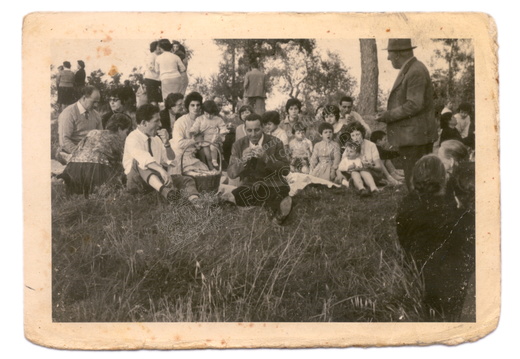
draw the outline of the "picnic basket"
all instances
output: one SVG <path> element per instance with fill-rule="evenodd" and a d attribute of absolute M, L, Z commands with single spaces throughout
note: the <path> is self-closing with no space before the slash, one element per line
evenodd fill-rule
<path fill-rule="evenodd" d="M 220 150 L 218 146 L 211 142 L 207 141 L 197 141 L 196 143 L 186 147 L 183 151 L 181 155 L 180 168 L 181 166 L 181 173 L 182 175 L 190 177 L 194 179 L 197 189 L 200 192 L 216 193 L 218 191 L 222 174 L 222 155 Z M 183 164 L 184 156 L 186 150 L 190 148 L 195 146 L 195 144 L 203 144 L 206 143 L 215 147 L 217 151 L 219 160 L 219 166 L 218 173 L 202 173 L 199 175 L 190 175 L 185 172 Z"/>

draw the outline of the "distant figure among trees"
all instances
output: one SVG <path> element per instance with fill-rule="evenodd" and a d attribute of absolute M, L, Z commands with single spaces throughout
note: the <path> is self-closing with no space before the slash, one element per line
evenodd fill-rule
<path fill-rule="evenodd" d="M 171 93 L 182 93 L 184 86 L 183 79 L 181 73 L 185 72 L 186 68 L 181 59 L 176 55 L 171 52 L 172 46 L 169 40 L 165 39 L 161 39 L 158 43 L 158 50 L 159 54 L 155 60 L 155 70 L 159 75 L 161 82 L 161 89 L 163 98 L 166 98 L 167 95 Z"/>
<path fill-rule="evenodd" d="M 161 83 L 159 75 L 156 71 L 155 65 L 156 59 L 160 52 L 158 49 L 158 41 L 154 41 L 150 43 L 149 51 L 150 50 L 145 67 L 144 80 L 144 85 L 146 89 L 147 98 L 149 103 L 157 106 L 159 102 L 162 102 Z M 169 94 L 165 94 L 166 97 Z"/>
<path fill-rule="evenodd" d="M 77 61 L 78 65 L 78 69 L 76 73 L 75 72 L 74 80 L 75 84 L 74 84 L 76 95 L 77 100 L 81 97 L 84 86 L 85 88 L 86 80 L 85 64 L 83 60 L 79 60 Z"/>
<path fill-rule="evenodd" d="M 244 80 L 244 98 L 246 99 L 246 103 L 251 106 L 256 114 L 262 115 L 266 110 L 265 106 L 265 102 L 267 90 L 267 78 L 265 74 L 261 70 L 260 72 L 258 62 L 255 58 L 255 60 L 251 61 L 251 70 L 246 73 Z"/>
<path fill-rule="evenodd" d="M 56 83 L 58 91 L 58 103 L 60 112 L 65 107 L 75 102 L 76 100 L 76 96 L 74 91 L 75 79 L 75 75 L 71 68 L 71 63 L 68 61 L 63 61 L 63 70 L 59 72 L 56 78 Z"/>

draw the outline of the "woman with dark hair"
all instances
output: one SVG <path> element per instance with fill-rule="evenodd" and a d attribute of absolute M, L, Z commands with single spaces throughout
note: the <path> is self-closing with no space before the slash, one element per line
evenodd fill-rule
<path fill-rule="evenodd" d="M 457 122 L 456 118 L 452 114 L 451 112 L 446 112 L 442 114 L 441 113 L 440 124 L 441 131 L 439 143 L 440 144 L 447 140 L 455 140 L 462 141 L 461 135 L 458 129 L 456 128 Z"/>
<path fill-rule="evenodd" d="M 93 192 L 95 188 L 107 183 L 120 180 L 123 174 L 122 159 L 125 140 L 132 126 L 132 121 L 130 117 L 122 113 L 116 113 L 110 117 L 105 130 L 94 130 L 90 131 L 73 152 L 71 158 L 64 171 L 59 177 L 63 179 L 66 185 L 67 193 L 72 194 L 83 194 L 86 198 Z"/>
<path fill-rule="evenodd" d="M 147 98 L 149 103 L 157 106 L 158 102 L 162 102 L 162 96 L 160 87 L 161 83 L 159 75 L 155 70 L 155 62 L 157 57 L 159 53 L 158 46 L 158 41 L 154 41 L 150 43 L 150 51 L 145 68 L 144 79 L 144 85 L 146 89 Z"/>
<path fill-rule="evenodd" d="M 326 105 L 323 110 L 323 118 L 325 122 L 330 123 L 333 127 L 334 132 L 333 136 L 333 140 L 337 142 L 340 146 L 341 153 L 343 153 L 345 144 L 350 138 L 346 131 L 347 126 L 340 122 L 339 121 L 340 116 L 340 112 L 339 108 L 335 105 Z"/>
<path fill-rule="evenodd" d="M 110 108 L 108 112 L 103 115 L 101 119 L 103 127 L 105 130 L 109 120 L 115 113 L 123 113 L 130 117 L 132 121 L 132 128 L 136 127 L 134 106 L 131 100 L 126 97 L 123 88 L 116 88 L 109 91 L 108 96 L 108 104 Z"/>
<path fill-rule="evenodd" d="M 172 46 L 169 40 L 165 39 L 161 39 L 158 43 L 158 50 L 159 54 L 155 61 L 155 70 L 159 75 L 161 83 L 161 90 L 164 98 L 171 93 L 182 93 L 183 85 L 183 81 L 181 73 L 186 71 L 186 68 L 179 57 L 171 52 Z"/>
<path fill-rule="evenodd" d="M 190 130 L 195 122 L 195 119 L 202 114 L 202 109 L 203 97 L 197 92 L 191 92 L 185 97 L 184 104 L 188 111 L 188 113 L 182 116 L 174 122 L 172 133 L 171 146 L 175 154 L 175 165 L 173 168 L 175 174 L 180 174 L 183 170 L 186 172 L 191 171 L 208 170 L 208 167 L 195 156 L 201 148 L 192 137 L 190 133 Z M 181 168 L 181 159 L 184 151 L 185 151 L 183 162 L 184 168 Z"/>
<path fill-rule="evenodd" d="M 184 95 L 180 93 L 169 93 L 164 102 L 165 108 L 160 111 L 161 127 L 167 130 L 169 134 L 170 138 L 172 138 L 172 131 L 173 125 L 177 119 L 181 117 L 185 113 L 184 106 Z"/>
<path fill-rule="evenodd" d="M 76 98 L 79 99 L 82 95 L 83 88 L 85 87 L 86 74 L 85 71 L 85 65 L 84 61 L 80 60 L 77 61 L 78 65 L 78 69 L 74 76 L 75 84 L 74 83 L 76 94 Z"/>
<path fill-rule="evenodd" d="M 59 72 L 56 78 L 56 83 L 58 91 L 58 103 L 60 106 L 60 111 L 64 108 L 76 101 L 76 96 L 74 90 L 74 86 L 75 76 L 71 69 L 71 63 L 68 61 L 63 61 L 63 70 Z"/>
<path fill-rule="evenodd" d="M 181 92 L 184 95 L 188 86 L 189 81 L 187 73 L 188 61 L 188 60 L 185 48 L 180 42 L 173 40 L 172 41 L 172 52 L 180 58 L 184 65 L 185 65 L 186 69 L 184 72 L 181 72 L 182 82 L 183 80 L 183 86 Z"/>
<path fill-rule="evenodd" d="M 251 114 L 254 113 L 253 107 L 248 105 L 244 105 L 242 106 L 241 106 L 238 112 L 238 117 L 242 124 L 238 125 L 235 131 L 235 141 L 239 140 L 241 138 L 246 136 L 245 128 L 244 121 L 245 123 L 245 118 Z"/>

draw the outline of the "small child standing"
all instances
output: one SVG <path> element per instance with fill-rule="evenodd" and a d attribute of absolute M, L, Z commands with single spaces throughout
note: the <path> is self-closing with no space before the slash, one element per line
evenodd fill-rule
<path fill-rule="evenodd" d="M 190 130 L 191 138 L 199 139 L 216 144 L 222 141 L 221 136 L 225 135 L 228 131 L 228 129 L 223 119 L 218 115 L 220 111 L 218 107 L 214 101 L 208 100 L 203 103 L 202 107 L 204 114 L 196 118 L 194 123 Z M 202 146 L 208 167 L 211 170 L 218 168 L 218 153 L 217 148 L 206 143 L 205 142 Z"/>
<path fill-rule="evenodd" d="M 339 144 L 332 140 L 333 132 L 333 127 L 330 123 L 326 123 L 319 124 L 318 131 L 322 137 L 322 141 L 318 142 L 314 147 L 310 161 L 310 175 L 330 181 L 334 181 L 336 177 L 336 173 L 341 157 Z"/>
<path fill-rule="evenodd" d="M 361 158 L 361 147 L 352 141 L 348 141 L 345 145 L 345 153 L 338 167 L 338 170 L 344 178 L 341 183 L 348 187 L 348 181 L 352 180 L 355 188 L 362 197 L 368 196 L 378 191 L 377 187 L 371 173 L 363 167 L 363 164 Z M 365 187 L 365 184 L 369 188 L 369 192 Z"/>
<path fill-rule="evenodd" d="M 289 143 L 289 149 L 291 158 L 290 167 L 290 172 L 300 172 L 305 174 L 309 173 L 310 162 L 309 160 L 312 155 L 313 146 L 311 141 L 306 138 L 306 127 L 300 123 L 296 123 L 292 130 L 294 137 Z"/>

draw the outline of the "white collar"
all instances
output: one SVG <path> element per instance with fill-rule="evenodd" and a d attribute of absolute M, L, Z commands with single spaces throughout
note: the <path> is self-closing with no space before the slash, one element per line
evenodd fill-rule
<path fill-rule="evenodd" d="M 78 109 L 80 114 L 84 114 L 87 110 L 81 105 L 80 101 L 77 102 Z"/>

